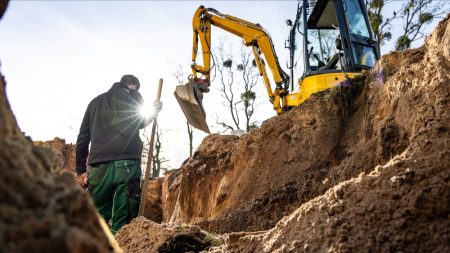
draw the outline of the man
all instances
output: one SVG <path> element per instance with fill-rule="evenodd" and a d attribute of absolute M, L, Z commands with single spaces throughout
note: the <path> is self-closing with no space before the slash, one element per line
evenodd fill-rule
<path fill-rule="evenodd" d="M 88 190 L 91 195 L 97 209 L 107 223 L 111 220 L 111 229 L 114 235 L 123 225 L 128 223 L 137 216 L 139 208 L 140 198 L 141 157 L 143 145 L 138 132 L 152 121 L 153 117 L 142 118 L 139 111 L 143 104 L 143 99 L 138 91 L 140 86 L 139 80 L 134 75 L 124 75 L 119 82 L 113 84 L 110 90 L 96 97 L 89 103 L 83 119 L 77 141 L 76 156 L 76 178 L 79 183 L 85 182 L 87 177 Z M 154 116 L 161 110 L 162 106 L 160 102 L 154 101 Z M 89 142 L 91 145 L 89 150 Z"/>

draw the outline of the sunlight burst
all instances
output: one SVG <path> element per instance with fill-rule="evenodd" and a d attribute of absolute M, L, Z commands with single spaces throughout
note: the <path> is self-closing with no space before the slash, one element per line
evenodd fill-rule
<path fill-rule="evenodd" d="M 154 110 L 153 105 L 148 103 L 144 103 L 139 109 L 139 114 L 140 112 L 141 117 L 145 118 L 149 118 L 153 116 L 154 114 Z"/>

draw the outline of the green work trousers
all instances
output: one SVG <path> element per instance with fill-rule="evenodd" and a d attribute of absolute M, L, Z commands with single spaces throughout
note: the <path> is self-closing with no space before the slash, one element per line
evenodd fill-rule
<path fill-rule="evenodd" d="M 88 168 L 88 190 L 91 195 L 95 205 L 98 211 L 108 224 L 111 220 L 111 230 L 114 235 L 123 225 L 128 223 L 138 215 L 140 200 L 140 188 L 141 168 L 139 160 L 119 160 L 109 162 L 96 164 Z"/>

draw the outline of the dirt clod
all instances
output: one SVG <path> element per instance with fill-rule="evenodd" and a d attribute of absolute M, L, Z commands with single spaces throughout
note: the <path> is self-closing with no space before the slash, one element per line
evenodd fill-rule
<path fill-rule="evenodd" d="M 129 224 L 124 226 L 116 235 L 116 237 L 119 243 L 126 252 L 158 252 L 162 253 L 177 252 L 199 252 L 207 249 L 212 246 L 216 246 L 223 243 L 220 237 L 217 237 L 202 230 L 197 226 L 182 224 L 169 224 L 165 223 L 161 224 L 156 223 L 143 217 L 138 217 Z"/>

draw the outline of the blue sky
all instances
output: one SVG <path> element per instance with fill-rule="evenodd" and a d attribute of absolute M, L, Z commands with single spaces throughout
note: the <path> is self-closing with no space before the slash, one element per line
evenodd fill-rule
<path fill-rule="evenodd" d="M 259 23 L 270 32 L 282 66 L 286 69 L 286 58 L 289 52 L 283 47 L 289 31 L 284 20 L 295 18 L 297 1 L 11 1 L 6 13 L 0 23 L 0 50 L 1 70 L 7 81 L 7 93 L 12 108 L 21 129 L 35 140 L 50 140 L 57 136 L 65 139 L 70 143 L 74 143 L 86 107 L 90 100 L 109 89 L 124 74 L 134 74 L 141 80 L 141 92 L 145 100 L 150 101 L 154 100 L 159 77 L 164 79 L 162 99 L 164 106 L 159 118 L 163 133 L 165 155 L 170 161 L 170 166 L 177 168 L 188 155 L 188 142 L 184 117 L 173 95 L 177 80 L 173 77 L 174 69 L 181 65 L 186 76 L 190 73 L 190 60 L 192 41 L 191 17 L 200 4 L 214 8 L 220 11 L 255 23 Z M 205 99 L 209 121 L 214 122 L 215 115 L 223 112 L 218 91 L 213 88 L 212 92 Z M 260 122 L 275 115 L 268 104 L 262 83 L 258 87 L 261 97 L 262 104 L 257 110 L 257 117 Z M 240 39 L 217 29 L 213 29 L 213 41 L 218 38 L 225 38 L 236 45 L 240 44 Z M 194 136 L 197 146 L 205 135 L 197 130 Z M 221 130 L 213 127 L 213 131 Z"/>

